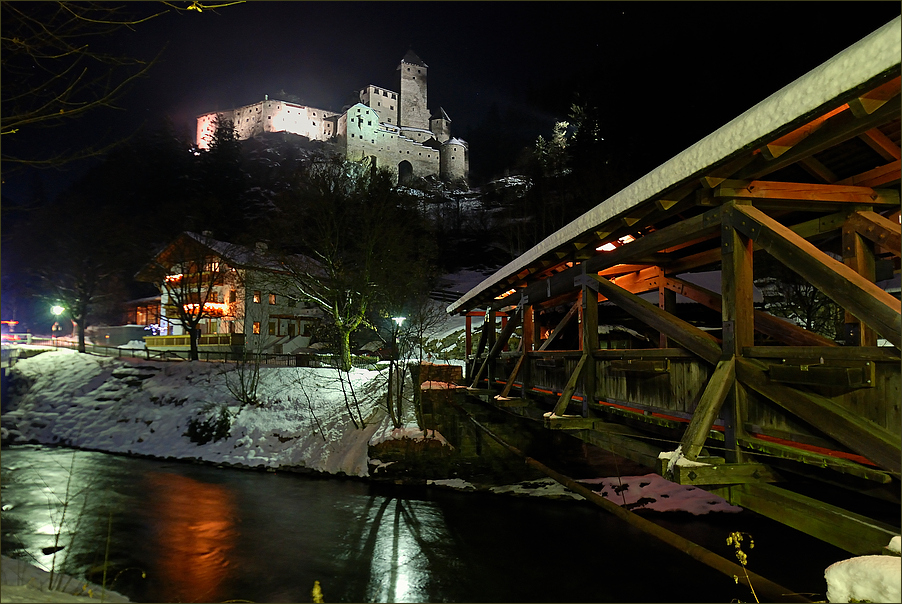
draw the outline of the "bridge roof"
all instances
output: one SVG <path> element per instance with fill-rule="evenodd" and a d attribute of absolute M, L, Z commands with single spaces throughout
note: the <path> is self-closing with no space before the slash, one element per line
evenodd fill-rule
<path fill-rule="evenodd" d="M 902 18 L 897 18 L 777 92 L 585 213 L 494 273 L 446 308 L 451 315 L 492 305 L 497 308 L 521 302 L 516 292 L 531 284 L 564 271 L 573 272 L 577 263 L 590 260 L 588 267 L 596 270 L 603 266 L 601 245 L 612 249 L 637 240 L 655 230 L 701 214 L 718 204 L 720 187 L 754 189 L 753 183 L 808 183 L 814 188 L 827 186 L 835 194 L 841 190 L 857 195 L 875 188 L 899 185 L 900 61 L 902 54 Z M 689 245 L 684 253 L 656 254 L 654 264 L 699 268 L 689 260 L 689 250 L 697 254 L 699 250 Z M 719 247 L 719 233 L 713 234 L 711 246 Z M 805 208 L 796 203 L 790 209 L 802 213 Z"/>

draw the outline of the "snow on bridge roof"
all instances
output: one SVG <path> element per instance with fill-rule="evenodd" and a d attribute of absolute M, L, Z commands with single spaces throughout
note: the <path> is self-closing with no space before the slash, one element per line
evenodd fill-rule
<path fill-rule="evenodd" d="M 902 47 L 902 18 L 897 18 L 770 96 L 722 127 L 596 206 L 500 269 L 447 308 L 449 314 L 464 312 L 491 303 L 494 298 L 510 288 L 522 286 L 523 280 L 542 270 L 561 256 L 554 254 L 597 231 L 601 225 L 620 219 L 631 210 L 691 184 L 734 161 L 757 154 L 762 147 L 841 106 L 883 83 L 898 77 Z"/>

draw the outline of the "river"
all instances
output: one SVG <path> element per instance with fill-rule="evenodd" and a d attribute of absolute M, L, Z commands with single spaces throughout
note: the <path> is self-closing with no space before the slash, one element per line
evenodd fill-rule
<path fill-rule="evenodd" d="M 258 602 L 311 602 L 311 587 L 319 580 L 326 602 L 657 602 L 753 601 L 750 594 L 731 580 L 584 501 L 559 501 L 483 493 L 465 493 L 434 487 L 378 484 L 363 480 L 238 470 L 174 461 L 162 461 L 33 445 L 18 445 L 2 450 L 2 549 L 5 556 L 34 558 L 48 566 L 52 559 L 40 550 L 53 545 L 58 526 L 69 527 L 59 543 L 67 547 L 56 554 L 57 569 L 101 583 L 104 559 L 108 560 L 107 584 L 138 602 L 178 602 L 246 600 Z M 823 568 L 846 554 L 747 512 L 701 516 L 653 514 L 653 519 L 726 557 L 733 555 L 724 540 L 731 530 L 752 532 L 757 546 L 749 552 L 749 569 L 797 591 L 824 592 Z"/>

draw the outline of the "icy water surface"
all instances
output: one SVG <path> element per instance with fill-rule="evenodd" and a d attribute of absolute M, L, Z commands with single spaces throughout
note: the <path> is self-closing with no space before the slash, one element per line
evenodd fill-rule
<path fill-rule="evenodd" d="M 67 525 L 55 563 L 65 571 L 101 582 L 106 540 L 110 536 L 107 582 L 136 602 L 179 602 L 245 600 L 260 602 L 310 602 L 313 583 L 319 580 L 326 602 L 667 602 L 752 601 L 751 596 L 731 580 L 584 502 L 554 501 L 427 488 L 378 485 L 356 480 L 256 472 L 36 446 L 14 446 L 2 450 L 2 548 L 5 555 L 34 558 L 48 566 L 52 558 L 41 550 L 53 545 L 58 525 Z M 667 526 L 726 556 L 732 555 L 724 540 L 732 529 L 755 532 L 756 549 L 749 552 L 750 568 L 798 591 L 825 591 L 822 569 L 843 555 L 797 534 L 792 544 L 773 533 L 773 524 L 745 513 L 694 518 L 684 514 L 666 518 Z"/>

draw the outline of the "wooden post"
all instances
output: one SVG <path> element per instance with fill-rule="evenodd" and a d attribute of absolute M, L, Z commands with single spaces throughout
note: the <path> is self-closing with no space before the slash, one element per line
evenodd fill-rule
<path fill-rule="evenodd" d="M 723 353 L 724 359 L 742 356 L 743 348 L 754 346 L 753 268 L 753 242 L 734 227 L 733 221 L 743 219 L 738 212 L 726 211 L 722 225 L 722 299 Z M 743 426 L 747 413 L 747 392 L 744 386 L 734 379 L 732 391 L 724 407 L 725 431 L 725 458 L 731 463 L 741 463 L 743 459 L 740 450 L 739 440 L 744 437 Z M 733 201 L 727 204 L 731 210 L 737 203 Z M 729 390 L 729 384 L 723 384 L 722 388 Z"/>
<path fill-rule="evenodd" d="M 658 283 L 659 307 L 660 308 L 671 314 L 676 314 L 677 306 L 676 302 L 677 298 L 676 292 L 664 286 L 666 279 L 662 269 L 658 266 L 657 270 L 659 279 Z M 670 343 L 668 337 L 663 333 L 659 333 L 659 348 L 668 348 Z"/>
<path fill-rule="evenodd" d="M 522 340 L 521 352 L 522 366 L 520 371 L 521 375 L 521 398 L 525 398 L 526 394 L 530 387 L 531 374 L 529 360 L 529 353 L 533 351 L 535 347 L 536 337 L 536 326 L 534 318 L 534 309 L 532 305 L 524 304 L 523 309 Z"/>
<path fill-rule="evenodd" d="M 490 352 L 494 349 L 497 338 L 496 329 L 496 309 L 489 307 L 486 313 L 487 329 L 488 327 L 487 338 L 487 347 Z M 486 368 L 486 372 L 488 388 L 492 388 L 495 381 L 495 368 L 493 359 L 489 361 Z"/>
<path fill-rule="evenodd" d="M 873 245 L 860 234 L 847 226 L 842 229 L 843 263 L 870 281 L 875 281 L 875 262 Z M 863 346 L 877 346 L 877 335 L 875 331 L 852 314 L 846 310 L 844 314 L 844 324 L 845 330 L 844 337 L 846 345 Z"/>
<path fill-rule="evenodd" d="M 587 357 L 585 371 L 583 377 L 583 387 L 584 393 L 582 409 L 582 417 L 588 417 L 589 402 L 596 403 L 596 385 L 597 381 L 596 366 L 596 361 L 593 355 L 598 348 L 598 293 L 587 284 L 584 284 L 581 291 L 583 321 L 581 338 L 583 355 Z"/>
<path fill-rule="evenodd" d="M 465 344 L 465 356 L 467 360 L 472 353 L 472 317 L 469 311 L 466 315 Z"/>

